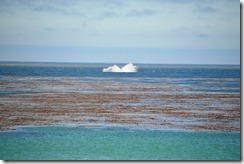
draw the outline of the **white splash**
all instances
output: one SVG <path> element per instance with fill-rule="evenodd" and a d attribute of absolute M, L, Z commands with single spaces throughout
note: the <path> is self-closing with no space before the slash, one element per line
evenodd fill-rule
<path fill-rule="evenodd" d="M 138 67 L 132 64 L 133 63 L 129 63 L 127 64 L 121 68 L 116 65 L 108 67 L 103 69 L 103 72 L 136 72 L 138 71 Z"/>

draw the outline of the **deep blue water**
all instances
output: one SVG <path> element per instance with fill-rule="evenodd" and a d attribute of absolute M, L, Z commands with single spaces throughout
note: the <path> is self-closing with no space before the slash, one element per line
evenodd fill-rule
<path fill-rule="evenodd" d="M 33 127 L 19 129 L 15 131 L 0 132 L 0 159 L 11 160 L 60 160 L 64 159 L 73 160 L 107 160 L 111 159 L 118 160 L 240 160 L 240 133 L 229 133 L 183 132 L 179 131 L 175 132 L 169 131 L 135 131 L 127 129 L 116 128 L 96 128 L 92 129 L 71 127 L 52 127 Z M 82 81 L 91 82 L 114 82 L 152 85 L 153 84 L 177 87 L 179 91 L 171 89 L 169 94 L 207 93 L 216 94 L 220 93 L 224 94 L 229 93 L 240 94 L 240 67 L 237 65 L 166 65 L 134 64 L 139 67 L 139 71 L 135 73 L 106 73 L 102 72 L 103 68 L 111 66 L 114 64 L 73 63 L 29 63 L 7 62 L 0 62 L 0 82 L 3 82 L 0 91 L 0 96 L 5 96 L 11 94 L 16 94 L 42 92 L 60 91 L 59 88 L 46 88 L 40 84 L 40 87 L 25 85 L 15 86 L 20 80 L 23 85 L 25 81 L 32 82 L 58 82 L 64 80 L 70 79 L 78 82 Z M 74 92 L 74 90 L 61 87 L 62 91 Z M 13 82 L 14 85 L 4 85 Z M 117 64 L 121 67 L 125 64 Z"/>
<path fill-rule="evenodd" d="M 134 64 L 139 67 L 139 71 L 135 73 L 106 73 L 102 72 L 103 68 L 114 65 L 110 63 L 111 64 L 76 63 L 18 63 L 0 62 L 0 76 L 4 75 L 17 76 L 55 76 L 78 77 L 132 77 L 155 78 L 240 78 L 240 65 L 172 65 L 146 64 Z M 121 68 L 124 64 L 118 64 Z"/>
<path fill-rule="evenodd" d="M 42 77 L 42 81 L 56 81 L 55 77 L 75 77 L 82 78 L 83 81 L 99 82 L 104 81 L 108 81 L 126 83 L 135 83 L 139 84 L 144 83 L 151 84 L 156 83 L 164 85 L 165 79 L 169 79 L 171 84 L 174 84 L 182 86 L 189 86 L 193 88 L 195 92 L 211 92 L 220 93 L 226 92 L 231 93 L 229 92 L 235 93 L 240 92 L 240 65 L 178 65 L 156 64 L 134 64 L 139 67 L 138 72 L 132 73 L 120 73 L 102 72 L 103 68 L 106 68 L 115 64 L 109 63 L 100 64 L 96 63 L 38 63 L 4 62 L 0 62 L 0 80 L 4 81 L 6 76 L 29 77 Z M 126 64 L 117 64 L 121 67 Z M 6 90 L 0 93 L 5 94 Z"/>

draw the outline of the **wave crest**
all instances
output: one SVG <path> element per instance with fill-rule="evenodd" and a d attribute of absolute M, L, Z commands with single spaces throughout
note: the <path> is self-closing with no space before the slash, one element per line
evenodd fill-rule
<path fill-rule="evenodd" d="M 132 64 L 133 63 L 129 63 L 127 64 L 121 68 L 116 65 L 105 68 L 103 68 L 103 72 L 136 72 L 138 71 L 138 67 Z"/>

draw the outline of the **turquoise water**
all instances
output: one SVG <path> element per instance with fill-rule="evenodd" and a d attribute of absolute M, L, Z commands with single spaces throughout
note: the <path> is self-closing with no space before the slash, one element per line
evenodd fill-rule
<path fill-rule="evenodd" d="M 0 159 L 7 160 L 240 160 L 240 133 L 222 133 L 194 132 L 172 131 L 157 131 L 135 130 L 119 127 L 93 128 L 70 127 L 54 126 L 48 126 L 44 127 L 26 127 L 11 131 L 0 132 Z"/>
<path fill-rule="evenodd" d="M 157 131 L 135 130 L 118 127 L 96 128 L 86 128 L 54 126 L 48 126 L 46 127 L 31 127 L 19 128 L 13 131 L 0 132 L 0 159 L 7 160 L 240 160 L 240 133 L 221 133 L 170 131 Z M 135 73 L 106 73 L 102 72 L 103 68 L 113 65 L 108 63 L 101 64 L 87 63 L 28 63 L 0 62 L 0 81 L 3 85 L 0 91 L 0 98 L 11 95 L 24 94 L 49 93 L 77 92 L 81 93 L 88 91 L 93 91 L 87 93 L 96 93 L 96 91 L 82 88 L 80 89 L 59 85 L 52 87 L 47 87 L 45 82 L 61 82 L 65 83 L 67 79 L 73 81 L 73 83 L 90 82 L 101 84 L 101 82 L 144 85 L 148 87 L 152 84 L 169 85 L 177 88 L 169 94 L 203 94 L 240 94 L 240 65 L 164 65 L 134 64 L 139 67 L 139 71 Z M 30 87 L 28 82 L 38 83 L 38 87 L 30 85 Z M 121 93 L 128 94 L 127 91 Z"/>

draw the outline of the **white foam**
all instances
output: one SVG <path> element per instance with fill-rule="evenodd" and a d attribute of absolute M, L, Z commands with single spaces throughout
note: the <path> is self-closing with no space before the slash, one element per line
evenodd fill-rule
<path fill-rule="evenodd" d="M 133 63 L 129 63 L 127 64 L 121 68 L 116 65 L 108 67 L 103 69 L 103 72 L 136 72 L 138 71 L 138 67 L 132 64 Z"/>

